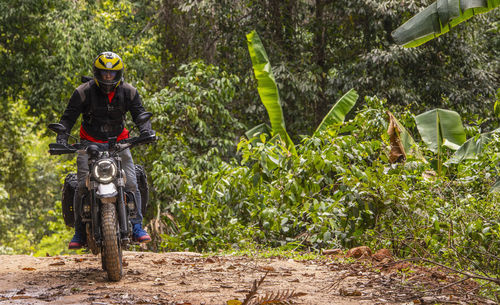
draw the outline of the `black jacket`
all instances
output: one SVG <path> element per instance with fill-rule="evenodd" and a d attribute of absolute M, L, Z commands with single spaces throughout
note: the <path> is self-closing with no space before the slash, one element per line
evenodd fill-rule
<path fill-rule="evenodd" d="M 127 83 L 121 83 L 115 90 L 115 94 L 110 104 L 107 94 L 103 93 L 93 80 L 91 80 L 81 85 L 74 91 L 64 112 L 61 118 L 60 123 L 66 127 L 69 134 L 80 114 L 83 114 L 82 121 L 82 127 L 88 134 L 98 140 L 107 141 L 109 137 L 117 136 L 123 131 L 124 127 L 126 113 L 130 111 L 133 121 L 137 124 L 136 119 L 139 114 L 145 112 L 141 99 L 136 88 Z M 152 129 L 149 122 L 138 126 L 141 132 Z"/>

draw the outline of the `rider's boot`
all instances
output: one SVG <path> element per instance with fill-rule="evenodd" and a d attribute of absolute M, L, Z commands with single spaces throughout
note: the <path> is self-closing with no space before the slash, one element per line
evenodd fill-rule
<path fill-rule="evenodd" d="M 75 232 L 73 237 L 68 246 L 68 249 L 80 249 L 85 246 L 86 242 L 86 235 L 83 226 L 75 226 Z"/>
<path fill-rule="evenodd" d="M 141 223 L 137 223 L 133 225 L 133 239 L 141 243 L 146 243 L 150 241 L 151 241 L 151 237 L 149 235 L 142 227 Z"/>

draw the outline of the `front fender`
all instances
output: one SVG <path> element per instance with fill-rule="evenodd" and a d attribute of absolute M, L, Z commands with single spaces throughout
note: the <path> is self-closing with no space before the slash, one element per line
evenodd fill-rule
<path fill-rule="evenodd" d="M 97 191 L 96 193 L 98 198 L 107 198 L 116 197 L 118 193 L 117 190 L 117 189 L 114 183 L 105 184 L 99 183 L 97 187 Z"/>

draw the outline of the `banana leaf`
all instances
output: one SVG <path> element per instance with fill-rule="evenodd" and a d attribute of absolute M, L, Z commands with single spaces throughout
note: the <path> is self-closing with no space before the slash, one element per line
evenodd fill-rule
<path fill-rule="evenodd" d="M 317 135 L 321 131 L 325 130 L 330 126 L 334 124 L 342 123 L 344 121 L 345 117 L 355 104 L 359 96 L 355 90 L 353 88 L 349 91 L 339 99 L 324 118 L 320 124 L 317 128 L 314 134 Z"/>
<path fill-rule="evenodd" d="M 453 111 L 441 109 L 435 109 L 416 116 L 416 120 L 417 128 L 423 140 L 432 152 L 439 153 L 441 149 L 441 146 L 445 146 L 453 150 L 457 150 L 466 140 L 466 135 L 462 124 L 460 115 Z"/>
<path fill-rule="evenodd" d="M 268 134 L 272 133 L 271 132 L 271 128 L 265 123 L 262 123 L 245 132 L 245 136 L 250 140 L 255 137 L 261 136 L 259 135 L 263 133 Z"/>
<path fill-rule="evenodd" d="M 492 10 L 500 5 L 500 0 L 438 0 L 417 14 L 405 23 L 392 32 L 392 36 L 397 43 L 406 47 L 415 47 L 446 33 L 452 28 L 478 14 L 485 13 Z"/>
<path fill-rule="evenodd" d="M 397 120 L 391 112 L 387 111 L 387 113 L 389 120 L 389 124 L 387 132 L 390 138 L 391 150 L 389 154 L 389 161 L 393 163 L 405 161 L 407 155 L 412 155 L 416 158 L 426 163 L 428 162 L 424 157 L 422 153 L 419 149 L 413 138 L 403 125 Z"/>
<path fill-rule="evenodd" d="M 484 146 L 491 140 L 492 134 L 500 132 L 500 128 L 499 128 L 491 132 L 481 134 L 468 140 L 462 145 L 460 147 L 454 154 L 444 165 L 451 164 L 456 164 L 466 159 L 473 159 L 477 157 L 481 153 Z"/>
<path fill-rule="evenodd" d="M 278 90 L 268 57 L 264 47 L 257 32 L 255 30 L 246 35 L 248 48 L 253 66 L 254 73 L 258 83 L 258 91 L 262 102 L 267 110 L 274 134 L 279 134 L 281 138 L 287 145 L 288 149 L 292 152 L 296 153 L 294 145 L 286 130 L 285 123 L 282 111 Z"/>
<path fill-rule="evenodd" d="M 500 192 L 500 178 L 498 179 L 497 180 L 490 190 L 492 192 Z"/>

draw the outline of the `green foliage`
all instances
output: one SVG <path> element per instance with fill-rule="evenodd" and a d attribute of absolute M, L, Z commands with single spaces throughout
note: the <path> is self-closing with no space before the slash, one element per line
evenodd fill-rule
<path fill-rule="evenodd" d="M 167 50 L 163 58 L 164 78 L 169 79 L 174 76 L 179 65 L 200 58 L 240 77 L 242 81 L 230 108 L 233 115 L 250 127 L 260 124 L 267 114 L 255 92 L 257 85 L 253 75 L 244 39 L 246 34 L 255 29 L 265 44 L 280 95 L 287 132 L 295 143 L 299 143 L 301 134 L 311 135 L 335 102 L 351 88 L 356 88 L 360 96 L 378 96 L 388 100 L 390 111 L 403 113 L 403 108 L 413 113 L 419 113 L 436 108 L 452 109 L 462 114 L 466 120 L 475 121 L 488 115 L 492 108 L 498 82 L 500 39 L 498 33 L 498 9 L 479 16 L 472 22 L 464 23 L 453 31 L 434 40 L 419 48 L 409 49 L 396 46 L 390 34 L 403 20 L 408 19 L 430 3 L 426 0 L 410 0 L 405 2 L 364 0 L 360 1 L 187 1 L 163 1 L 159 18 L 162 42 Z M 492 130 L 486 124 L 482 124 L 484 131 Z"/>
<path fill-rule="evenodd" d="M 44 226 L 48 229 L 34 247 L 34 256 L 44 256 L 48 255 L 52 256 L 70 253 L 71 251 L 67 249 L 67 241 L 71 239 L 74 233 L 73 229 L 66 226 L 62 217 L 61 201 L 57 201 L 54 209 L 47 212 L 47 216 Z"/>
<path fill-rule="evenodd" d="M 15 140 L 17 145 L 22 144 L 23 149 L 15 152 L 19 159 L 19 163 L 10 163 L 9 166 L 17 164 L 18 168 L 11 168 L 9 175 L 3 176 L 8 197 L 0 200 L 0 207 L 5 210 L 2 217 L 0 236 L 0 244 L 7 245 L 19 253 L 31 253 L 37 250 L 37 245 L 43 236 L 52 234 L 55 230 L 50 228 L 48 222 L 55 221 L 55 217 L 63 214 L 54 215 L 53 211 L 56 200 L 60 198 L 61 182 L 68 171 L 74 169 L 74 165 L 68 162 L 68 158 L 53 158 L 48 155 L 47 148 L 52 139 L 43 136 L 44 130 L 37 130 L 38 126 L 31 123 L 25 123 L 25 125 L 20 124 L 16 127 L 24 134 Z M 66 240 L 56 240 L 61 248 L 66 246 Z M 25 118 L 20 112 L 13 117 Z"/>
<path fill-rule="evenodd" d="M 186 183 L 192 179 L 205 177 L 206 173 L 218 167 L 223 160 L 229 160 L 234 153 L 237 138 L 236 131 L 242 129 L 242 125 L 225 109 L 232 100 L 239 78 L 221 71 L 217 67 L 199 62 L 194 62 L 188 65 L 184 65 L 179 68 L 179 75 L 171 79 L 170 85 L 145 101 L 146 107 L 155 113 L 154 122 L 154 127 L 160 137 L 159 141 L 148 155 L 153 156 L 154 162 L 147 164 L 147 168 L 151 171 L 151 176 L 158 192 L 157 203 L 164 208 L 170 205 L 170 201 L 181 196 L 186 189 Z"/>
<path fill-rule="evenodd" d="M 53 121 L 64 108 L 75 87 L 80 84 L 80 76 L 91 75 L 92 60 L 101 52 L 111 50 L 121 55 L 125 62 L 127 71 L 125 76 L 128 81 L 140 79 L 148 82 L 148 87 L 155 87 L 158 80 L 152 75 L 159 72 L 159 53 L 153 34 L 143 28 L 149 20 L 135 17 L 134 13 L 139 17 L 144 9 L 134 1 L 125 0 L 117 1 L 72 1 L 68 0 L 20 1 L 3 1 L 0 5 L 0 30 L 3 34 L 0 40 L 0 73 L 3 77 L 0 87 L 0 98 L 13 100 L 22 99 L 26 100 L 31 112 L 35 114 L 45 123 Z"/>
<path fill-rule="evenodd" d="M 297 146 L 297 155 L 288 153 L 287 147 L 268 142 L 269 138 L 262 134 L 258 143 L 242 138 L 238 145 L 241 161 L 222 162 L 202 177 L 184 176 L 182 192 L 170 205 L 169 211 L 174 217 L 178 232 L 163 235 L 162 249 L 216 250 L 222 248 L 244 249 L 255 244 L 274 247 L 292 245 L 296 247 L 318 249 L 325 247 L 364 245 L 392 248 L 400 256 L 419 254 L 434 258 L 446 253 L 441 259 L 457 259 L 460 255 L 487 270 L 499 270 L 500 266 L 493 261 L 482 262 L 480 257 L 500 250 L 500 244 L 492 238 L 500 233 L 498 225 L 498 195 L 488 191 L 499 171 L 498 165 L 497 142 L 491 142 L 480 159 L 468 161 L 450 169 L 450 175 L 437 180 L 428 174 L 432 172 L 431 165 L 409 155 L 407 164 L 390 165 L 388 161 L 389 139 L 379 137 L 387 128 L 384 106 L 385 102 L 376 98 L 367 98 L 363 107 L 354 118 L 340 126 L 339 133 L 329 132 L 306 138 Z M 492 211 L 487 215 L 479 211 L 482 206 Z M 162 181 L 156 179 L 158 189 L 165 187 Z"/>

